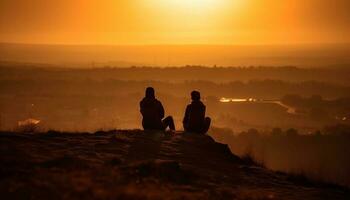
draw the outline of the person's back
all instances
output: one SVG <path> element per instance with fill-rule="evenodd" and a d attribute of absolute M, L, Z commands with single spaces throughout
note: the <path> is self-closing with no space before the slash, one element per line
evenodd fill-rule
<path fill-rule="evenodd" d="M 146 130 L 164 130 L 168 127 L 168 125 L 171 130 L 175 130 L 175 128 L 173 120 L 171 116 L 169 116 L 163 120 L 164 116 L 164 109 L 160 101 L 155 98 L 155 93 L 153 88 L 149 87 L 146 90 L 146 94 L 145 96 L 140 103 L 140 111 L 143 117 L 142 122 L 143 128 Z"/>
<path fill-rule="evenodd" d="M 162 105 L 157 99 L 153 98 L 149 98 L 145 97 L 140 103 L 140 110 L 142 114 L 143 118 L 142 123 L 144 128 L 147 129 L 162 129 L 162 119 L 164 116 L 164 110 Z"/>
<path fill-rule="evenodd" d="M 207 117 L 205 117 L 206 107 L 200 100 L 200 93 L 194 90 L 191 94 L 192 102 L 186 108 L 185 115 L 183 120 L 183 124 L 185 131 L 190 132 L 201 133 L 203 134 L 207 132 L 209 128 L 211 119 Z"/>
<path fill-rule="evenodd" d="M 205 115 L 205 109 L 206 109 L 204 105 L 201 101 L 194 101 L 186 107 L 186 111 L 185 115 L 184 124 L 186 130 L 192 132 L 198 132 L 200 131 L 204 121 Z"/>

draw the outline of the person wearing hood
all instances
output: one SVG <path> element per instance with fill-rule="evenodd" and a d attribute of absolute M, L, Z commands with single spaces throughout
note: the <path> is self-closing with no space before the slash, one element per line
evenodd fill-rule
<path fill-rule="evenodd" d="M 196 91 L 192 91 L 191 93 L 191 97 L 192 101 L 186 108 L 185 115 L 183 121 L 184 130 L 187 132 L 191 132 L 200 134 L 204 134 L 208 131 L 210 126 L 211 120 L 209 117 L 205 117 L 206 107 L 202 102 L 200 99 L 200 92 Z"/>
<path fill-rule="evenodd" d="M 164 118 L 164 109 L 161 102 L 155 98 L 155 93 L 154 88 L 150 87 L 148 87 L 145 92 L 145 96 L 140 103 L 140 111 L 142 115 L 143 119 L 142 118 L 142 123 L 144 130 L 166 130 L 168 126 L 171 131 L 175 131 L 175 127 L 174 122 L 172 116 L 167 116 L 169 117 Z"/>

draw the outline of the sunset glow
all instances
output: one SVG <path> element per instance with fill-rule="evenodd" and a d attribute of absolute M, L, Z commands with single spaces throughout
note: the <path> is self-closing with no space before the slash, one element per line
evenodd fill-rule
<path fill-rule="evenodd" d="M 78 44 L 100 44 L 127 45 L 134 44 L 138 45 L 151 44 L 254 44 L 284 44 L 319 43 L 350 42 L 349 36 L 349 16 L 348 12 L 349 2 L 344 0 L 338 0 L 329 5 L 328 1 L 322 0 L 286 0 L 282 1 L 272 0 L 138 0 L 131 1 L 127 0 L 91 0 L 87 1 L 79 0 L 63 0 L 59 1 L 39 0 L 30 1 L 22 0 L 5 0 L 0 2 L 0 42 Z"/>
<path fill-rule="evenodd" d="M 223 2 L 227 1 L 225 0 L 165 0 L 161 1 L 157 0 L 153 0 L 155 4 L 159 4 L 167 6 L 176 7 L 179 9 L 202 9 L 206 10 L 216 8 L 222 6 Z"/>

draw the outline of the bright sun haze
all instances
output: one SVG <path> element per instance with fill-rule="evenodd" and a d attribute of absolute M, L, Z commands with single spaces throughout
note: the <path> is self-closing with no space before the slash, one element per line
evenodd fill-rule
<path fill-rule="evenodd" d="M 349 43 L 350 30 L 350 15 L 348 10 L 350 3 L 346 0 L 335 0 L 330 4 L 328 0 L 286 0 L 282 1 L 278 0 L 132 0 L 62 0 L 58 1 L 46 0 L 1 0 L 0 5 L 0 42 L 78 44 L 164 44 L 274 44 L 309 43 Z"/>

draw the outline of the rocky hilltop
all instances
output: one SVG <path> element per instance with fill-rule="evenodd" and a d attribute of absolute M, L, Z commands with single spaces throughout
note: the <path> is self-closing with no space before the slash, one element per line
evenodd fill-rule
<path fill-rule="evenodd" d="M 51 132 L 39 134 L 29 134 L 4 132 L 0 133 L 0 187 L 1 199 L 156 199 L 349 199 L 350 193 L 348 189 L 329 184 L 319 183 L 291 175 L 271 171 L 253 164 L 234 155 L 226 145 L 215 142 L 211 137 L 184 133 L 171 134 L 158 132 L 147 132 L 136 130 L 122 130 L 109 132 L 83 133 L 69 133 Z"/>

